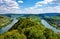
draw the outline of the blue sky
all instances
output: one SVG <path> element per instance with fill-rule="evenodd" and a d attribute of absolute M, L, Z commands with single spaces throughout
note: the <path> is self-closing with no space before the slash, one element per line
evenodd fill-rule
<path fill-rule="evenodd" d="M 29 7 L 34 6 L 36 2 L 43 1 L 41 0 L 23 0 L 24 3 L 17 3 L 19 4 L 23 7 L 21 8 L 25 8 Z"/>
<path fill-rule="evenodd" d="M 11 13 L 18 14 L 35 14 L 48 13 L 60 13 L 60 0 L 0 0 L 0 14 L 5 14 L 10 13 L 13 14 Z"/>

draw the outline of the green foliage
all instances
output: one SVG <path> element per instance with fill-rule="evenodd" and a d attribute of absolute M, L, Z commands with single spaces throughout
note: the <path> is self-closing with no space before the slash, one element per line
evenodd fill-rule
<path fill-rule="evenodd" d="M 35 28 L 42 30 L 40 31 L 44 31 L 45 27 L 39 22 L 41 21 L 37 22 L 32 20 L 34 19 L 30 18 L 20 18 L 20 20 L 15 24 L 13 28 L 15 29 L 19 29 L 17 30 L 24 32 L 25 29 L 27 28 L 34 27 L 32 26 L 37 27 Z"/>
<path fill-rule="evenodd" d="M 39 29 L 35 27 L 30 27 L 32 28 L 26 28 L 25 32 L 24 33 L 27 37 L 27 39 L 46 39 L 44 35 L 43 36 L 43 32 Z"/>
<path fill-rule="evenodd" d="M 1 39 L 3 37 L 3 38 L 4 39 L 26 39 L 26 36 L 23 34 L 21 33 L 20 35 L 19 32 L 16 30 L 11 30 L 13 31 L 7 32 L 5 33 L 4 36 L 2 35 L 1 37 L 0 35 Z"/>
<path fill-rule="evenodd" d="M 60 16 L 55 16 L 51 17 L 51 19 L 56 20 L 60 20 Z"/>
<path fill-rule="evenodd" d="M 44 34 L 47 39 L 57 39 L 57 35 L 51 30 L 49 29 L 45 29 Z"/>
<path fill-rule="evenodd" d="M 4 35 L 0 35 L 0 39 L 4 39 Z"/>
<path fill-rule="evenodd" d="M 58 39 L 60 39 L 60 33 L 57 34 Z"/>
<path fill-rule="evenodd" d="M 30 18 L 34 21 L 37 22 L 41 22 L 40 17 L 34 16 L 35 15 L 27 17 Z"/>

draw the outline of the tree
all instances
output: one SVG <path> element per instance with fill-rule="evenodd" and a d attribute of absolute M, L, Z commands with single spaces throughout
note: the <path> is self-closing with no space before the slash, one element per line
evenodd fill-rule
<path fill-rule="evenodd" d="M 44 32 L 44 34 L 46 38 L 47 39 L 57 39 L 57 37 L 56 33 L 55 33 L 51 30 L 46 28 Z"/>
<path fill-rule="evenodd" d="M 17 30 L 13 30 L 9 32 L 7 32 L 3 35 L 1 36 L 0 37 L 4 39 L 22 39 L 26 39 L 26 36 L 22 33 L 20 34 Z M 4 35 L 4 38 L 3 37 Z"/>
<path fill-rule="evenodd" d="M 43 32 L 39 29 L 35 28 L 37 27 L 32 27 L 30 28 L 26 28 L 25 32 L 24 33 L 27 37 L 27 39 L 46 39 L 44 35 L 43 36 Z"/>
<path fill-rule="evenodd" d="M 4 39 L 4 35 L 0 35 L 0 39 Z"/>
<path fill-rule="evenodd" d="M 60 33 L 57 34 L 58 39 L 60 39 Z"/>

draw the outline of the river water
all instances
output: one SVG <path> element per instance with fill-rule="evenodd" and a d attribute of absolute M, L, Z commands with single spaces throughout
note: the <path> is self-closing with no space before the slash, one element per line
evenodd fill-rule
<path fill-rule="evenodd" d="M 41 22 L 45 27 L 50 29 L 54 31 L 56 33 L 60 32 L 60 30 L 59 30 L 55 28 L 49 24 L 47 22 L 47 20 L 46 22 L 43 18 L 41 21 Z"/>
<path fill-rule="evenodd" d="M 7 26 L 2 28 L 1 30 L 0 28 L 0 34 L 4 34 L 3 33 L 8 31 L 18 20 L 17 19 L 13 19 L 12 23 L 8 25 Z"/>

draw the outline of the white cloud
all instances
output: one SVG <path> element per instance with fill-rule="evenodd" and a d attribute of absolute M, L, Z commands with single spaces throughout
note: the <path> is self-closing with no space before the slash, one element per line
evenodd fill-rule
<path fill-rule="evenodd" d="M 21 10 L 16 8 L 4 7 L 0 7 L 0 14 L 5 14 L 14 13 L 18 14 L 16 13 L 21 13 Z"/>
<path fill-rule="evenodd" d="M 23 1 L 21 0 L 19 1 L 17 2 L 19 3 L 23 3 Z"/>
<path fill-rule="evenodd" d="M 6 7 L 10 7 L 10 8 L 18 8 L 19 5 L 16 3 L 16 1 L 13 1 L 13 0 L 2 0 L 0 1 L 0 6 L 2 6 L 5 7 L 6 6 Z M 4 3 L 4 4 L 3 3 Z M 3 4 L 3 5 L 2 5 Z"/>
<path fill-rule="evenodd" d="M 21 9 L 19 7 L 18 2 L 17 4 L 16 0 L 0 0 L 0 14 L 12 13 L 17 13 L 15 14 L 20 13 L 21 13 Z M 4 3 L 4 4 L 3 5 L 3 3 Z"/>
<path fill-rule="evenodd" d="M 55 13 L 53 12 L 58 13 L 60 12 L 60 6 L 55 6 L 57 7 L 48 7 L 44 8 L 44 11 L 47 13 L 52 12 L 50 13 Z"/>
<path fill-rule="evenodd" d="M 47 4 L 53 2 L 55 0 L 46 0 L 38 2 L 35 4 Z"/>
<path fill-rule="evenodd" d="M 53 0 L 43 0 L 46 2 L 51 2 L 55 0 Z"/>
<path fill-rule="evenodd" d="M 60 6 L 55 6 L 57 7 L 52 7 L 40 8 L 31 8 L 33 7 L 29 8 L 28 8 L 24 10 L 26 12 L 24 13 L 31 14 L 36 14 L 47 13 L 59 13 L 60 11 Z"/>

